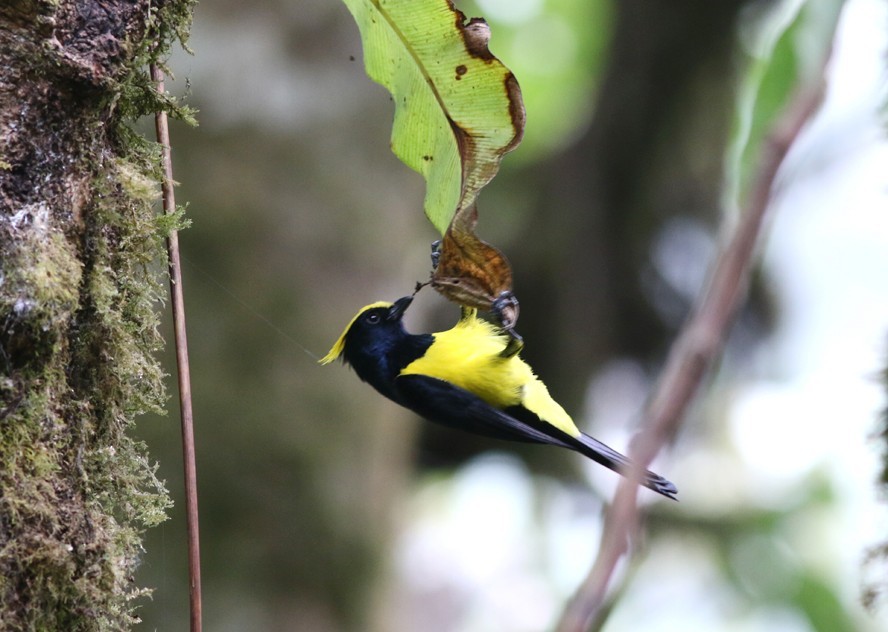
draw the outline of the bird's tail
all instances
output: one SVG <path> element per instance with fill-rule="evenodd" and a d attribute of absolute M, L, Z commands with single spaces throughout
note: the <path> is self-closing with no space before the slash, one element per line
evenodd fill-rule
<path fill-rule="evenodd" d="M 583 432 L 576 440 L 576 444 L 571 447 L 602 465 L 624 476 L 634 466 L 627 457 Z M 646 470 L 640 484 L 668 498 L 676 500 L 677 489 L 674 484 L 658 474 Z"/>

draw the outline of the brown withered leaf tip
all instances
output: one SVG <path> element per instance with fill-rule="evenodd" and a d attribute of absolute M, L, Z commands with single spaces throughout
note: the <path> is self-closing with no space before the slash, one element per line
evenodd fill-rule
<path fill-rule="evenodd" d="M 512 288 L 512 270 L 507 258 L 500 250 L 478 238 L 473 229 L 477 221 L 477 207 L 473 205 L 467 212 L 457 214 L 441 241 L 437 266 L 432 275 L 431 286 L 451 301 L 485 311 L 492 311 L 496 300 L 505 293 L 510 293 Z M 503 320 L 513 326 L 517 318 L 517 306 L 503 314 Z"/>

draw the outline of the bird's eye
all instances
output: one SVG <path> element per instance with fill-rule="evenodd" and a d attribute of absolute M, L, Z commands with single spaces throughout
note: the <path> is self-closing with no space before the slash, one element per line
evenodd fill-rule
<path fill-rule="evenodd" d="M 370 324 L 376 324 L 380 322 L 381 318 L 379 314 L 377 313 L 370 313 L 372 314 L 368 314 L 366 318 L 366 322 Z"/>

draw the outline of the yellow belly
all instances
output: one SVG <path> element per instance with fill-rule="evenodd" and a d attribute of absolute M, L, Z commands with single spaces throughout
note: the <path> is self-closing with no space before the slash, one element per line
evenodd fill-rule
<path fill-rule="evenodd" d="M 423 356 L 410 364 L 401 371 L 402 375 L 416 374 L 434 377 L 455 385 L 473 393 L 495 408 L 502 409 L 520 404 L 544 420 L 574 437 L 580 434 L 569 415 L 550 395 L 547 388 L 533 373 L 532 369 L 516 355 L 508 358 L 500 356 L 508 341 L 507 336 L 485 321 L 472 317 L 468 317 L 459 321 L 455 327 L 447 331 L 433 334 L 435 340 Z"/>

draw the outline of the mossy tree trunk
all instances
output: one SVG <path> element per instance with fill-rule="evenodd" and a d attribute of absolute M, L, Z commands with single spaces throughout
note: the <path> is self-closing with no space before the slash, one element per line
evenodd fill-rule
<path fill-rule="evenodd" d="M 168 498 L 142 445 L 126 434 L 140 412 L 159 408 L 164 400 L 161 370 L 153 355 L 160 345 L 155 309 L 162 286 L 158 275 L 165 221 L 156 219 L 157 148 L 130 131 L 126 124 L 158 107 L 175 107 L 157 100 L 147 76 L 147 65 L 188 28 L 192 3 L 139 0 L 7 0 L 0 5 L 0 619 L 3 629 L 66 630 L 126 629 L 136 620 L 134 599 L 146 591 L 132 582 L 144 529 L 163 520 Z"/>

